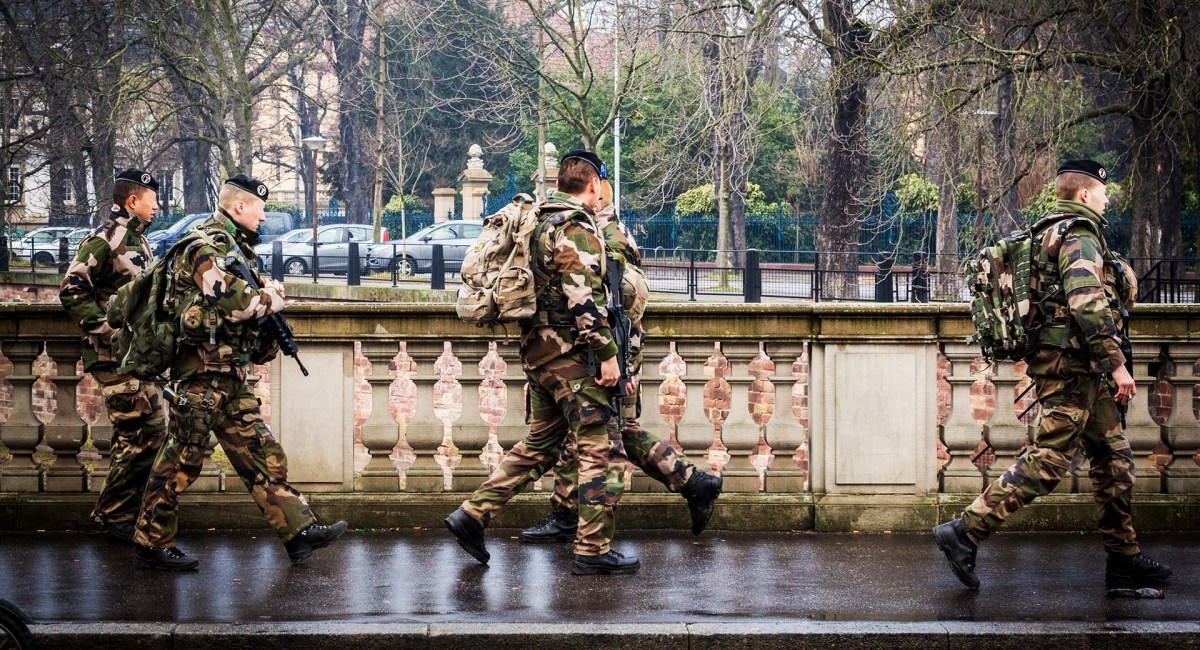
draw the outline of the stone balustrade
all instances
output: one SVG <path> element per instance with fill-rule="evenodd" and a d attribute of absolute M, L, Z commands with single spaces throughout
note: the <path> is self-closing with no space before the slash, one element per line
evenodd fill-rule
<path fill-rule="evenodd" d="M 1038 408 L 1020 418 L 1032 396 L 1013 402 L 1028 383 L 1020 363 L 981 369 L 976 349 L 962 343 L 972 327 L 964 306 L 653 304 L 647 319 L 650 336 L 643 369 L 641 421 L 694 461 L 725 477 L 726 500 L 752 511 L 765 503 L 817 509 L 808 523 L 820 529 L 918 529 L 960 506 L 1009 464 L 1027 443 Z M 438 509 L 478 486 L 524 432 L 524 380 L 516 350 L 515 330 L 491 332 L 460 323 L 449 304 L 294 304 L 288 311 L 312 376 L 304 377 L 286 356 L 258 369 L 258 385 L 272 429 L 288 451 L 291 479 L 320 503 L 392 503 L 444 494 Z M 0 305 L 6 317 L 0 324 L 0 527 L 16 503 L 51 503 L 55 498 L 82 503 L 101 487 L 112 433 L 93 381 L 80 372 L 78 339 L 57 305 Z M 1132 320 L 1139 391 L 1129 413 L 1127 434 L 1136 455 L 1139 499 L 1164 512 L 1152 527 L 1197 527 L 1200 491 L 1200 424 L 1194 410 L 1200 307 L 1170 305 L 1139 307 Z M 217 452 L 188 496 L 225 492 L 245 495 Z M 1089 513 L 1086 467 L 1058 490 L 1071 508 Z M 631 477 L 630 503 L 663 504 L 662 487 L 635 471 Z"/>

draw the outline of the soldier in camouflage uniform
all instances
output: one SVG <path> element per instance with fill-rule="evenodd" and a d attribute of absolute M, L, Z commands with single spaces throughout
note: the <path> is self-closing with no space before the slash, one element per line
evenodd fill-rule
<path fill-rule="evenodd" d="M 623 491 L 625 460 L 619 433 L 613 425 L 612 391 L 620 376 L 616 345 L 608 324 L 604 283 L 604 244 L 593 214 L 605 165 L 592 152 L 572 151 L 563 156 L 559 176 L 559 192 L 538 207 L 539 224 L 532 235 L 531 252 L 538 294 L 537 313 L 523 324 L 520 351 L 528 382 L 527 420 L 531 432 L 506 455 L 496 472 L 445 521 L 447 526 L 467 552 L 485 565 L 490 557 L 484 543 L 484 529 L 512 497 L 555 465 L 565 436 L 573 436 L 579 467 L 579 523 L 575 538 L 574 574 L 624 574 L 637 572 L 639 560 L 624 556 L 610 547 L 615 529 L 614 509 Z"/>
<path fill-rule="evenodd" d="M 175 282 L 173 295 L 168 297 L 180 319 L 179 350 L 171 370 L 174 392 L 168 438 L 154 462 L 134 536 L 136 560 L 142 567 L 183 571 L 197 567 L 198 561 L 176 548 L 178 496 L 199 477 L 210 433 L 215 434 L 230 462 L 286 548 L 292 563 L 299 563 L 346 532 L 347 524 L 341 521 L 329 526 L 318 524 L 304 497 L 287 482 L 287 460 L 282 448 L 263 421 L 259 400 L 246 380 L 252 364 L 269 362 L 278 353 L 278 344 L 261 330 L 260 319 L 285 308 L 283 285 L 271 280 L 260 280 L 261 291 L 254 289 L 232 272 L 232 263 L 252 260 L 268 192 L 265 184 L 241 174 L 227 180 L 221 192 L 217 214 L 196 228 L 198 232 L 171 262 Z"/>
<path fill-rule="evenodd" d="M 117 372 L 118 360 L 114 358 L 111 347 L 112 328 L 106 318 L 108 300 L 124 285 L 149 264 L 153 254 L 142 232 L 158 212 L 157 182 L 150 174 L 138 169 L 127 169 L 116 176 L 112 209 L 105 222 L 81 241 L 78 251 L 67 270 L 60 288 L 60 301 L 70 317 L 84 332 L 82 351 L 84 369 L 99 383 L 113 428 L 109 471 L 91 517 L 116 541 L 129 543 L 151 465 L 165 437 L 166 427 L 159 390 L 155 385 Z"/>
<path fill-rule="evenodd" d="M 959 518 L 934 528 L 935 540 L 948 558 L 957 577 L 972 590 L 980 585 L 974 572 L 976 549 L 1016 510 L 1051 492 L 1069 471 L 1080 447 L 1090 460 L 1089 474 L 1099 513 L 1099 527 L 1107 554 L 1106 582 L 1111 586 L 1134 586 L 1166 581 L 1172 571 L 1141 553 L 1131 519 L 1134 459 L 1123 431 L 1123 410 L 1137 390 L 1128 369 L 1123 328 L 1136 292 L 1136 279 L 1127 262 L 1110 252 L 1101 231 L 1107 224 L 1102 215 L 1107 204 L 1105 168 L 1092 161 L 1076 160 L 1062 165 L 1056 177 L 1056 209 L 1032 227 L 1043 288 L 1038 346 L 1027 360 L 1042 412 L 1032 443 L 1006 472 L 987 487 Z"/>
<path fill-rule="evenodd" d="M 688 503 L 694 534 L 700 534 L 711 518 L 716 500 L 721 491 L 722 478 L 697 471 L 696 466 L 659 437 L 641 428 L 638 421 L 642 408 L 640 388 L 642 357 L 645 334 L 640 313 L 629 312 L 633 305 L 624 304 L 631 317 L 630 352 L 629 366 L 634 384 L 634 397 L 623 403 L 622 444 L 629 459 L 650 477 L 666 486 L 669 491 L 682 493 Z M 561 457 L 554 469 L 555 481 L 551 498 L 552 510 L 540 524 L 523 530 L 520 534 L 521 540 L 532 543 L 567 542 L 574 540 L 578 521 L 577 506 L 578 469 L 572 440 L 568 437 L 563 447 Z M 607 181 L 603 181 L 599 210 L 596 216 L 597 226 L 602 230 L 609 255 L 627 267 L 641 265 L 640 252 L 632 235 L 620 220 L 612 201 L 612 190 Z M 638 301 L 626 295 L 624 303 Z"/>

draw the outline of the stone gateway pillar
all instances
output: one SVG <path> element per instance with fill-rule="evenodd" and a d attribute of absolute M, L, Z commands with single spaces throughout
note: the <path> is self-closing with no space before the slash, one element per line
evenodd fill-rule
<path fill-rule="evenodd" d="M 432 193 L 434 202 L 433 209 L 433 217 L 435 223 L 439 223 L 449 220 L 454 213 L 455 199 L 457 192 L 454 188 L 435 188 Z"/>
<path fill-rule="evenodd" d="M 466 168 L 458 178 L 461 185 L 462 205 L 462 219 L 469 221 L 481 221 L 484 209 L 484 197 L 487 193 L 489 185 L 493 176 L 483 168 L 482 149 L 476 143 L 469 147 L 469 157 Z"/>

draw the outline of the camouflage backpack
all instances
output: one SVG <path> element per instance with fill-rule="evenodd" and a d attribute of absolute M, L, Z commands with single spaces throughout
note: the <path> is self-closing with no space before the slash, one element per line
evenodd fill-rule
<path fill-rule="evenodd" d="M 175 313 L 173 293 L 174 275 L 171 271 L 171 261 L 179 251 L 195 241 L 215 245 L 210 236 L 200 231 L 193 230 L 176 243 L 162 256 L 156 259 L 129 282 L 121 287 L 108 303 L 107 318 L 109 325 L 115 329 L 112 338 L 112 349 L 118 365 L 117 373 L 130 375 L 143 380 L 156 380 L 170 369 L 176 359 L 179 324 Z"/>
<path fill-rule="evenodd" d="M 531 317 L 536 310 L 536 291 L 534 274 L 531 268 L 530 241 L 538 222 L 533 198 L 525 194 L 518 194 L 501 210 L 485 218 L 483 228 L 477 242 L 465 253 L 461 273 L 463 285 L 459 290 L 456 307 L 457 314 L 463 321 L 481 326 L 516 321 Z"/>
<path fill-rule="evenodd" d="M 1015 233 L 993 245 L 982 249 L 976 259 L 967 264 L 967 278 L 971 282 L 972 296 L 970 312 L 976 331 L 965 342 L 979 345 L 984 359 L 990 364 L 1000 360 L 1022 360 L 1032 353 L 1038 345 L 1038 333 L 1044 321 L 1040 304 L 1046 297 L 1062 290 L 1056 261 L 1043 254 L 1041 245 L 1042 233 L 1054 224 L 1061 223 L 1066 230 L 1078 222 L 1096 228 L 1090 221 L 1067 214 L 1047 216 L 1036 224 L 1036 228 Z"/>

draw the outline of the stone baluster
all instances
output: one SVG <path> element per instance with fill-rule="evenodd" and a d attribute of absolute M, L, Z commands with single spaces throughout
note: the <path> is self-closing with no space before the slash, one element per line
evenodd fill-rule
<path fill-rule="evenodd" d="M 33 459 L 41 434 L 41 424 L 35 416 L 33 408 L 33 386 L 37 378 L 33 372 L 32 365 L 38 354 L 38 344 L 30 341 L 5 341 L 2 349 L 12 365 L 12 372 L 6 378 L 11 387 L 12 403 L 11 413 L 0 428 L 0 440 L 12 456 L 0 477 L 0 492 L 35 492 L 39 490 L 39 469 Z"/>
<path fill-rule="evenodd" d="M 790 458 L 801 482 L 800 490 L 807 491 L 811 490 L 810 477 L 810 448 L 809 441 L 810 421 L 809 417 L 810 409 L 810 368 L 809 343 L 804 343 L 802 352 L 792 364 L 791 375 L 794 380 L 790 387 L 792 408 L 792 415 L 799 426 L 799 438 Z"/>
<path fill-rule="evenodd" d="M 729 388 L 728 412 L 720 424 L 720 444 L 726 448 L 728 461 L 722 469 L 726 490 L 742 492 L 756 492 L 760 490 L 759 470 L 751 463 L 750 457 L 755 451 L 760 438 L 760 428 L 753 419 L 750 407 L 750 387 L 755 377 L 740 371 L 758 357 L 760 351 L 758 343 L 739 342 L 733 343 L 722 343 L 719 349 L 725 360 L 728 370 L 724 378 Z"/>
<path fill-rule="evenodd" d="M 665 353 L 652 341 L 644 350 L 643 357 L 642 379 L 639 388 L 643 400 L 640 426 L 658 436 L 678 452 L 682 451 L 678 438 L 678 426 L 682 419 L 687 399 L 687 388 L 682 378 L 687 372 L 687 365 L 676 351 L 674 342 L 668 343 Z M 664 492 L 667 488 L 636 469 L 630 471 L 632 489 L 641 492 Z"/>
<path fill-rule="evenodd" d="M 437 460 L 438 449 L 444 437 L 443 429 L 434 411 L 434 388 L 437 378 L 431 369 L 443 350 L 443 343 L 428 341 L 415 341 L 408 344 L 407 353 L 413 360 L 416 369 L 411 376 L 416 386 L 416 401 L 412 419 L 406 429 L 407 439 L 413 450 L 414 461 L 407 474 L 407 490 L 411 492 L 442 492 L 444 483 L 444 472 Z"/>
<path fill-rule="evenodd" d="M 756 470 L 758 480 L 757 491 L 767 491 L 767 474 L 775 460 L 775 456 L 767 438 L 768 423 L 772 420 L 775 412 L 776 401 L 775 384 L 770 380 L 776 369 L 774 361 L 767 355 L 764 345 L 760 343 L 758 354 L 748 365 L 748 372 L 752 379 L 748 388 L 747 410 L 758 430 L 758 439 L 749 457 L 750 464 Z"/>
<path fill-rule="evenodd" d="M 666 435 L 670 445 L 678 452 L 682 452 L 683 448 L 679 438 L 679 426 L 683 419 L 688 401 L 687 386 L 683 379 L 688 373 L 688 363 L 678 354 L 675 342 L 670 342 L 668 353 L 657 366 L 658 374 L 661 378 L 657 391 L 657 411 L 668 428 Z"/>
<path fill-rule="evenodd" d="M 1162 471 L 1164 492 L 1171 494 L 1193 493 L 1200 491 L 1200 467 L 1195 460 L 1200 447 L 1200 425 L 1195 416 L 1192 406 L 1197 378 L 1194 373 L 1194 365 L 1200 354 L 1200 344 L 1171 344 L 1167 346 L 1168 374 L 1165 378 L 1171 388 L 1171 413 L 1161 427 L 1162 440 L 1170 450 L 1171 458 Z"/>
<path fill-rule="evenodd" d="M 98 382 L 89 374 L 84 373 L 82 360 L 78 360 L 75 372 L 81 377 L 76 389 L 76 409 L 85 424 L 85 441 L 77 458 L 85 473 L 85 490 L 91 492 L 100 492 L 109 466 L 107 454 L 111 446 L 112 430 L 111 423 L 107 416 L 101 388 Z"/>
<path fill-rule="evenodd" d="M 700 378 L 680 375 L 685 393 L 682 416 L 676 428 L 676 439 L 681 451 L 694 463 L 711 467 L 706 460 L 707 451 L 712 442 L 712 424 L 707 420 L 704 407 L 705 381 Z M 685 367 L 691 372 L 696 372 L 698 366 L 703 374 L 703 361 L 710 352 L 711 345 L 686 342 L 676 345 L 675 349 L 682 360 L 686 361 Z"/>
<path fill-rule="evenodd" d="M 1012 465 L 1021 449 L 1028 443 L 1030 428 L 1018 419 L 1015 407 L 1016 387 L 1021 380 L 1015 375 L 1013 363 L 1001 362 L 996 364 L 992 380 L 995 387 L 995 410 L 992 417 L 987 423 L 986 436 L 996 458 L 988 467 L 985 473 L 988 481 L 996 479 Z"/>
<path fill-rule="evenodd" d="M 13 374 L 13 363 L 4 355 L 2 347 L 0 347 L 0 491 L 4 491 L 3 484 L 5 471 L 13 459 L 12 451 L 4 444 L 3 437 L 4 424 L 11 417 L 13 409 L 13 387 L 7 378 Z"/>
<path fill-rule="evenodd" d="M 396 343 L 388 341 L 367 341 L 362 344 L 363 353 L 370 363 L 371 371 L 366 380 L 370 387 L 370 415 L 361 427 L 362 442 L 371 456 L 362 472 L 361 482 L 364 492 L 394 492 L 400 490 L 400 478 L 397 469 L 390 458 L 400 438 L 400 430 L 389 409 L 390 393 L 394 380 L 389 373 L 389 363 L 397 353 Z"/>
<path fill-rule="evenodd" d="M 434 386 L 434 412 L 442 427 L 442 440 L 437 449 L 435 460 L 443 473 L 443 490 L 448 491 L 453 489 L 453 476 L 463 456 L 453 440 L 453 427 L 461 416 L 463 404 L 463 388 L 457 378 L 462 375 L 462 364 L 454 354 L 451 343 L 445 342 L 442 354 L 435 363 L 434 371 L 438 379 Z"/>
<path fill-rule="evenodd" d="M 499 428 L 508 412 L 508 388 L 504 381 L 508 365 L 499 354 L 496 342 L 492 341 L 488 345 L 487 355 L 479 362 L 478 367 L 481 379 L 478 390 L 478 406 L 481 419 L 487 427 L 487 440 L 481 450 L 479 461 L 488 476 L 497 469 L 505 451 L 499 441 Z"/>
<path fill-rule="evenodd" d="M 945 343 L 944 353 L 951 365 L 951 374 L 945 380 L 950 386 L 950 413 L 941 426 L 942 441 L 951 457 L 943 473 L 942 492 L 978 493 L 984 487 L 984 477 L 971 459 L 982 437 L 987 435 L 989 427 L 979 425 L 974 416 L 970 390 L 978 378 L 971 376 L 971 365 L 977 354 L 976 347 L 958 343 Z"/>
<path fill-rule="evenodd" d="M 1149 398 L 1156 387 L 1158 380 L 1150 371 L 1151 366 L 1156 366 L 1160 360 L 1161 344 L 1134 343 L 1133 376 L 1137 385 L 1137 392 L 1129 404 L 1126 417 L 1126 435 L 1135 458 L 1135 493 L 1142 494 L 1162 492 L 1162 475 L 1152 457 L 1156 448 L 1162 440 L 1162 430 L 1151 416 Z"/>
<path fill-rule="evenodd" d="M 85 441 L 86 427 L 76 408 L 76 388 L 81 378 L 75 371 L 80 352 L 80 344 L 77 340 L 49 342 L 46 347 L 46 355 L 51 361 L 54 372 L 44 375 L 52 387 L 55 405 L 52 418 L 43 426 L 43 444 L 51 450 L 55 459 L 45 467 L 45 490 L 52 492 L 76 492 L 85 490 L 86 473 L 77 459 Z"/>
<path fill-rule="evenodd" d="M 454 343 L 454 355 L 459 363 L 459 373 L 456 378 L 458 399 L 456 405 L 461 416 L 452 423 L 454 445 L 462 450 L 481 450 L 488 444 L 490 434 L 488 425 L 483 420 L 480 400 L 483 378 L 480 363 L 489 354 L 490 348 L 487 341 L 469 341 Z M 481 463 L 472 451 L 471 461 L 459 463 L 453 474 L 450 491 L 474 491 L 490 474 L 487 467 Z M 468 414 L 466 418 L 461 417 L 462 412 Z"/>
<path fill-rule="evenodd" d="M 416 375 L 417 369 L 416 362 L 407 354 L 407 345 L 401 342 L 399 351 L 395 356 L 391 364 L 391 371 L 394 377 L 389 389 L 389 413 L 398 425 L 399 436 L 390 458 L 398 473 L 401 490 L 408 490 L 408 471 L 417 459 L 412 446 L 408 440 L 408 432 L 417 410 L 417 387 L 412 378 Z"/>
<path fill-rule="evenodd" d="M 703 409 L 705 417 L 711 425 L 711 443 L 708 447 L 705 456 L 709 465 L 716 473 L 721 474 L 731 458 L 727 448 L 722 439 L 724 425 L 730 413 L 732 398 L 732 389 L 727 379 L 732 371 L 731 365 L 722 352 L 720 341 L 713 344 L 713 352 L 703 365 L 706 381 L 703 388 Z"/>

